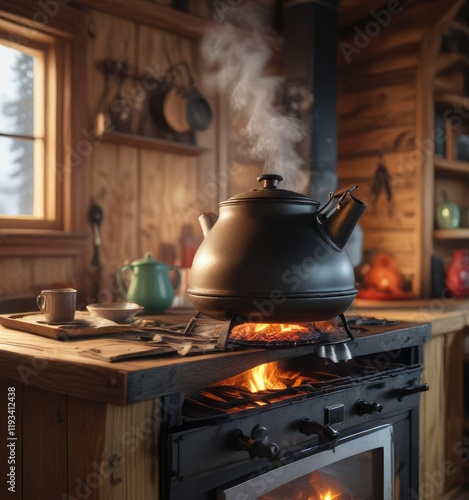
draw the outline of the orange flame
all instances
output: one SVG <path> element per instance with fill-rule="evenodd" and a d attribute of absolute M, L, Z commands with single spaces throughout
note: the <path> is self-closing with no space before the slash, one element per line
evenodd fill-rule
<path fill-rule="evenodd" d="M 332 500 L 340 498 L 340 493 L 336 494 L 334 493 L 329 490 L 324 495 L 322 494 L 321 493 L 320 500 Z"/>
<path fill-rule="evenodd" d="M 288 341 L 300 339 L 303 334 L 308 334 L 310 330 L 307 326 L 299 324 L 271 323 L 245 323 L 240 325 L 236 325 L 232 330 L 230 335 L 232 339 L 254 341 L 272 342 L 273 341 Z"/>
<path fill-rule="evenodd" d="M 303 383 L 303 379 L 298 373 L 290 372 L 283 372 L 274 361 L 256 367 L 219 383 L 216 385 L 225 385 L 241 387 L 253 393 L 269 390 L 279 390 L 300 385 Z"/>
<path fill-rule="evenodd" d="M 339 328 L 336 322 L 326 321 L 314 322 L 297 324 L 285 323 L 245 323 L 234 326 L 230 334 L 231 339 L 240 341 L 257 342 L 283 342 L 287 341 L 291 342 L 299 341 L 314 340 L 317 336 L 318 332 L 335 332 Z"/>

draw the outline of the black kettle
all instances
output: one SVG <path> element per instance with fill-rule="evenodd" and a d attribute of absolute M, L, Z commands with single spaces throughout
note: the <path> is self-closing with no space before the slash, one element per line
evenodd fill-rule
<path fill-rule="evenodd" d="M 265 174 L 258 178 L 261 188 L 239 194 L 221 203 L 219 217 L 212 213 L 203 214 L 200 218 L 205 237 L 194 258 L 188 295 L 193 304 L 201 313 L 216 319 L 224 319 L 234 313 L 246 321 L 258 322 L 315 321 L 330 319 L 344 312 L 352 303 L 357 293 L 352 263 L 343 249 L 356 224 L 366 208 L 365 204 L 352 195 L 357 185 L 338 194 L 331 193 L 329 201 L 321 208 L 319 203 L 299 193 L 277 188 L 283 177 L 275 174 Z"/>

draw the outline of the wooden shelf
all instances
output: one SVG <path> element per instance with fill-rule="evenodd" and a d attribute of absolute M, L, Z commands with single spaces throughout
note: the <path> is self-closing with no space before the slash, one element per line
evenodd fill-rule
<path fill-rule="evenodd" d="M 140 23 L 158 29 L 169 32 L 194 40 L 200 40 L 205 34 L 209 30 L 219 26 L 220 24 L 205 18 L 188 13 L 180 11 L 169 6 L 156 4 L 147 0 L 110 0 L 74 0 L 73 3 L 109 14 Z M 283 40 L 280 36 L 264 35 L 263 38 L 272 49 L 276 51 L 283 51 Z"/>
<path fill-rule="evenodd" d="M 454 160 L 449 160 L 435 157 L 434 162 L 434 167 L 436 172 L 444 173 L 461 174 L 469 176 L 469 162 Z"/>
<path fill-rule="evenodd" d="M 141 136 L 134 134 L 118 132 L 108 133 L 103 135 L 103 142 L 140 148 L 189 156 L 196 156 L 208 151 L 208 149 L 185 143 L 170 141 L 151 137 Z"/>
<path fill-rule="evenodd" d="M 454 105 L 467 106 L 469 102 L 469 97 L 459 95 L 459 94 L 443 92 L 437 92 L 435 95 L 435 101 L 438 103 L 454 106 Z"/>
<path fill-rule="evenodd" d="M 469 228 L 457 228 L 455 229 L 438 229 L 434 230 L 433 235 L 434 235 L 434 239 L 439 240 L 469 240 Z"/>
<path fill-rule="evenodd" d="M 439 56 L 435 66 L 436 74 L 447 70 L 456 65 L 469 66 L 469 57 L 459 53 L 450 52 L 446 53 L 441 53 Z"/>

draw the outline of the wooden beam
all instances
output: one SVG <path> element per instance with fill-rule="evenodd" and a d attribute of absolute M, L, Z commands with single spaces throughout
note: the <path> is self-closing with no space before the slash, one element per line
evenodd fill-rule
<path fill-rule="evenodd" d="M 220 25 L 207 19 L 183 12 L 167 6 L 153 3 L 146 0 L 132 0 L 132 2 L 125 0 L 73 0 L 71 5 L 82 6 L 116 16 L 158 29 L 176 34 L 194 40 L 200 40 L 208 30 L 215 28 Z M 282 37 L 266 35 L 263 37 L 274 51 L 281 51 L 283 46 L 283 42 Z"/>

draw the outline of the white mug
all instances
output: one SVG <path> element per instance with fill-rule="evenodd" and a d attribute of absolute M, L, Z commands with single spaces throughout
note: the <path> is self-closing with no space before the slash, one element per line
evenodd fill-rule
<path fill-rule="evenodd" d="M 76 307 L 76 290 L 71 288 L 62 288 L 58 289 L 54 289 L 42 290 L 36 299 L 38 307 L 45 315 L 45 319 L 47 323 L 53 324 L 70 322 L 74 320 Z"/>

